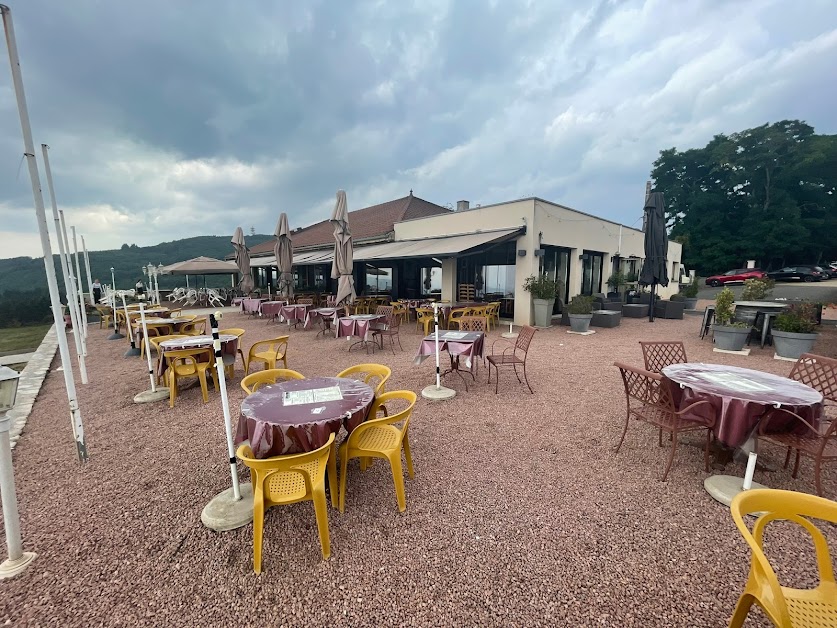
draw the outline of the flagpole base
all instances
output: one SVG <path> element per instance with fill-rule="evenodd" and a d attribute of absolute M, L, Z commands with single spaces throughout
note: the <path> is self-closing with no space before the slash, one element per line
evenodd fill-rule
<path fill-rule="evenodd" d="M 111 340 L 116 340 L 125 338 L 124 334 L 122 334 L 118 332 L 114 332 L 106 339 Z"/>
<path fill-rule="evenodd" d="M 169 398 L 171 392 L 166 388 L 159 388 L 156 390 L 150 390 L 143 391 L 135 395 L 133 399 L 135 403 L 140 404 L 161 401 Z"/>
<path fill-rule="evenodd" d="M 247 525 L 253 520 L 253 489 L 251 483 L 240 483 L 241 500 L 234 500 L 232 486 L 215 496 L 204 508 L 201 514 L 201 521 L 207 527 L 217 532 L 230 531 Z"/>
<path fill-rule="evenodd" d="M 141 355 L 141 351 L 139 348 L 133 347 L 128 349 L 124 355 L 124 357 L 137 357 Z"/>
<path fill-rule="evenodd" d="M 438 387 L 434 384 L 424 388 L 421 393 L 422 397 L 431 400 L 448 400 L 456 396 L 456 391 L 452 389 L 442 386 Z"/>
<path fill-rule="evenodd" d="M 0 563 L 0 579 L 5 579 L 13 577 L 24 571 L 37 556 L 37 554 L 33 552 L 23 552 L 21 557 L 18 559 L 13 561 L 8 559 Z"/>

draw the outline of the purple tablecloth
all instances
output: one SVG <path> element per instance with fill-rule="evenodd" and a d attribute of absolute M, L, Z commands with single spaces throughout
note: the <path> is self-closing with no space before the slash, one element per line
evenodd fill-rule
<path fill-rule="evenodd" d="M 290 305 L 285 305 L 280 308 L 279 315 L 281 320 L 289 322 L 294 321 L 304 321 L 308 310 L 311 306 L 304 304 L 288 304 Z"/>
<path fill-rule="evenodd" d="M 259 313 L 264 316 L 274 317 L 280 314 L 281 307 L 287 305 L 287 301 L 265 301 L 260 303 L 259 308 Z"/>
<path fill-rule="evenodd" d="M 822 411 L 823 397 L 819 392 L 801 383 L 777 375 L 749 369 L 717 364 L 687 363 L 666 366 L 661 373 L 671 381 L 675 402 L 680 408 L 701 400 L 709 401 L 716 411 L 715 435 L 722 443 L 731 447 L 739 447 L 745 443 L 760 420 L 778 405 L 797 414 L 816 427 Z M 771 431 L 781 431 L 794 423 L 791 417 L 778 415 L 769 425 Z M 708 412 L 705 406 L 694 409 L 694 414 L 706 418 Z"/>
<path fill-rule="evenodd" d="M 337 338 L 356 336 L 364 341 L 368 341 L 369 330 L 374 328 L 373 324 L 386 317 L 384 315 L 368 314 L 361 314 L 348 317 L 339 318 L 336 333 Z"/>
<path fill-rule="evenodd" d="M 186 323 L 191 321 L 187 319 L 179 318 L 172 319 L 168 318 L 146 317 L 146 326 L 151 327 L 159 325 L 169 325 L 172 329 L 172 333 L 178 333 L 181 327 Z M 140 319 L 134 319 L 132 322 L 135 343 L 137 344 L 137 348 L 139 348 L 139 344 L 143 338 L 143 331 Z"/>
<path fill-rule="evenodd" d="M 484 356 L 484 334 L 480 332 L 459 332 L 465 335 L 461 338 L 445 337 L 449 334 L 460 334 L 456 332 L 439 333 L 439 352 L 447 350 L 451 357 L 460 356 L 465 356 L 465 366 L 473 372 L 476 362 L 475 358 Z M 418 352 L 414 360 L 414 365 L 419 365 L 427 358 L 435 355 L 435 336 L 431 334 L 423 339 L 419 347 Z"/>
<path fill-rule="evenodd" d="M 245 313 L 255 314 L 259 312 L 259 307 L 262 302 L 269 299 L 257 298 L 243 298 L 241 301 L 241 311 Z"/>
<path fill-rule="evenodd" d="M 163 353 L 160 357 L 157 368 L 159 377 L 162 376 L 167 367 L 164 354 L 168 351 L 174 351 L 184 349 L 198 349 L 203 348 L 212 349 L 213 343 L 212 335 L 201 335 L 186 338 L 167 340 L 160 343 L 160 347 Z M 230 334 L 220 334 L 221 346 L 222 354 L 235 356 L 238 348 L 238 337 Z"/>
<path fill-rule="evenodd" d="M 336 326 L 339 315 L 340 309 L 333 307 L 326 307 L 324 308 L 317 308 L 308 310 L 305 318 L 304 329 L 310 329 L 318 319 L 331 319 Z"/>
<path fill-rule="evenodd" d="M 351 379 L 330 377 L 316 377 L 302 380 L 293 380 L 260 388 L 242 402 L 235 440 L 236 444 L 249 440 L 251 448 L 256 458 L 312 451 L 324 445 L 332 433 L 337 433 L 343 425 L 349 433 L 365 420 L 374 397 L 373 389 L 363 382 Z M 342 400 L 295 405 L 284 405 L 284 393 L 291 391 L 313 390 L 338 386 L 342 394 Z"/>

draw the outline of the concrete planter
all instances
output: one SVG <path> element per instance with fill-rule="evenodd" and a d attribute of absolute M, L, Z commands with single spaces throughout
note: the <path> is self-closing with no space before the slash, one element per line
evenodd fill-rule
<path fill-rule="evenodd" d="M 813 333 L 809 334 L 779 331 L 774 329 L 771 332 L 774 344 L 775 351 L 778 356 L 788 358 L 797 359 L 804 353 L 810 352 L 819 334 Z"/>
<path fill-rule="evenodd" d="M 693 310 L 696 309 L 698 299 L 696 298 L 685 298 L 685 309 L 689 310 Z"/>
<path fill-rule="evenodd" d="M 586 332 L 589 330 L 590 322 L 593 316 L 592 314 L 575 314 L 569 313 L 568 317 L 570 321 L 571 330 L 575 332 Z"/>
<path fill-rule="evenodd" d="M 750 333 L 750 327 L 743 328 L 727 326 L 713 325 L 712 329 L 715 342 L 716 348 L 729 351 L 741 351 L 746 343 L 748 337 Z"/>
<path fill-rule="evenodd" d="M 551 320 L 555 299 L 541 299 L 533 298 L 534 314 L 534 322 L 536 327 L 547 327 L 551 326 Z"/>

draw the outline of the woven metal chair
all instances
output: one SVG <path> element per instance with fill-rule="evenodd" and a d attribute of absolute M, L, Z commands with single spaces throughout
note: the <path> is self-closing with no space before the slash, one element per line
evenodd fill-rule
<path fill-rule="evenodd" d="M 642 351 L 646 370 L 656 373 L 660 373 L 664 367 L 674 364 L 688 363 L 683 342 L 678 341 L 659 341 L 651 342 L 639 341 Z"/>
<path fill-rule="evenodd" d="M 495 394 L 498 394 L 499 378 L 499 368 L 504 367 L 512 367 L 520 383 L 522 383 L 517 370 L 517 366 L 522 366 L 523 376 L 530 393 L 534 394 L 528 379 L 526 372 L 526 361 L 530 344 L 537 330 L 533 327 L 529 326 L 524 326 L 520 331 L 515 344 L 507 347 L 500 353 L 495 353 L 495 347 L 498 342 L 504 342 L 509 345 L 508 341 L 501 339 L 495 342 L 492 346 L 492 354 L 487 357 L 488 365 L 488 380 L 490 384 L 491 370 L 492 365 L 495 369 L 495 374 L 496 378 L 495 387 Z"/>

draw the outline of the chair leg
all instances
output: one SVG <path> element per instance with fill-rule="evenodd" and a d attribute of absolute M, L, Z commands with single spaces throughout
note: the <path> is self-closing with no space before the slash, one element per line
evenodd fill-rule
<path fill-rule="evenodd" d="M 402 352 L 404 351 L 403 348 L 403 347 L 400 342 L 400 333 L 396 335 L 397 338 L 399 343 L 399 347 Z"/>
<path fill-rule="evenodd" d="M 709 449 L 712 433 L 711 429 L 707 429 L 706 440 L 704 452 L 705 464 L 705 472 L 709 473 L 709 461 L 710 463 Z"/>
<path fill-rule="evenodd" d="M 499 370 L 498 365 L 495 365 L 495 395 L 498 394 L 499 378 Z"/>
<path fill-rule="evenodd" d="M 523 368 L 523 373 L 524 379 L 529 390 L 531 394 L 534 394 L 534 391 L 532 389 L 530 384 L 529 384 L 527 375 L 526 370 L 526 365 L 524 361 Z"/>
<path fill-rule="evenodd" d="M 170 408 L 174 408 L 175 401 L 177 394 L 177 380 L 172 368 L 168 372 L 169 384 L 170 404 Z"/>
<path fill-rule="evenodd" d="M 344 512 L 346 496 L 347 470 L 348 454 L 348 446 L 340 453 L 340 462 L 341 468 L 339 476 L 339 510 L 342 514 Z"/>
<path fill-rule="evenodd" d="M 399 512 L 403 512 L 406 508 L 406 504 L 404 484 L 403 473 L 401 462 L 401 453 L 399 449 L 395 455 L 391 456 L 389 460 L 391 467 L 394 483 Z"/>
<path fill-rule="evenodd" d="M 662 428 L 659 428 L 658 433 L 658 446 L 661 447 L 663 446 L 662 439 Z"/>
<path fill-rule="evenodd" d="M 333 442 L 327 464 L 327 469 L 329 485 L 329 489 L 331 496 L 331 502 L 333 509 L 339 506 L 339 487 L 337 479 L 337 446 Z"/>
<path fill-rule="evenodd" d="M 320 488 L 315 490 L 312 497 L 320 541 L 323 558 L 328 559 L 330 555 L 330 540 L 329 535 L 327 505 L 324 490 L 321 485 Z"/>
<path fill-rule="evenodd" d="M 667 477 L 674 460 L 677 447 L 677 433 L 672 431 L 672 446 L 668 461 L 662 480 L 664 482 L 666 481 Z"/>
<path fill-rule="evenodd" d="M 257 500 L 254 504 L 254 517 L 253 521 L 254 525 L 253 543 L 254 559 L 254 573 L 261 573 L 263 532 L 264 522 L 264 505 Z"/>
<path fill-rule="evenodd" d="M 822 497 L 823 495 L 821 484 L 821 476 L 820 478 L 821 464 L 822 460 L 820 456 L 815 457 L 815 464 L 814 473 L 816 490 L 818 496 Z"/>
<path fill-rule="evenodd" d="M 516 369 L 516 363 L 513 363 L 513 366 L 514 372 L 520 384 L 522 382 L 518 373 Z"/>
<path fill-rule="evenodd" d="M 208 389 L 205 371 L 198 371 L 198 378 L 200 383 L 202 395 L 204 403 L 208 403 L 209 400 L 208 395 Z"/>
<path fill-rule="evenodd" d="M 741 628 L 748 615 L 750 609 L 755 599 L 750 595 L 745 593 L 739 599 L 736 605 L 733 615 L 728 624 L 729 628 Z"/>
<path fill-rule="evenodd" d="M 405 434 L 403 440 L 403 446 L 404 454 L 407 467 L 408 475 L 412 480 L 414 477 L 414 470 L 411 457 L 408 434 Z"/>
<path fill-rule="evenodd" d="M 792 448 L 791 447 L 787 447 L 787 451 L 786 456 L 783 467 L 785 469 L 787 469 L 789 464 L 790 458 L 792 452 Z"/>
<path fill-rule="evenodd" d="M 614 453 L 618 453 L 622 445 L 628 429 L 630 415 L 626 412 L 626 418 L 625 423 L 621 437 L 619 443 L 618 443 Z"/>
<path fill-rule="evenodd" d="M 792 474 L 792 478 L 795 479 L 797 478 L 800 460 L 800 451 L 796 449 L 796 453 L 795 462 Z"/>

